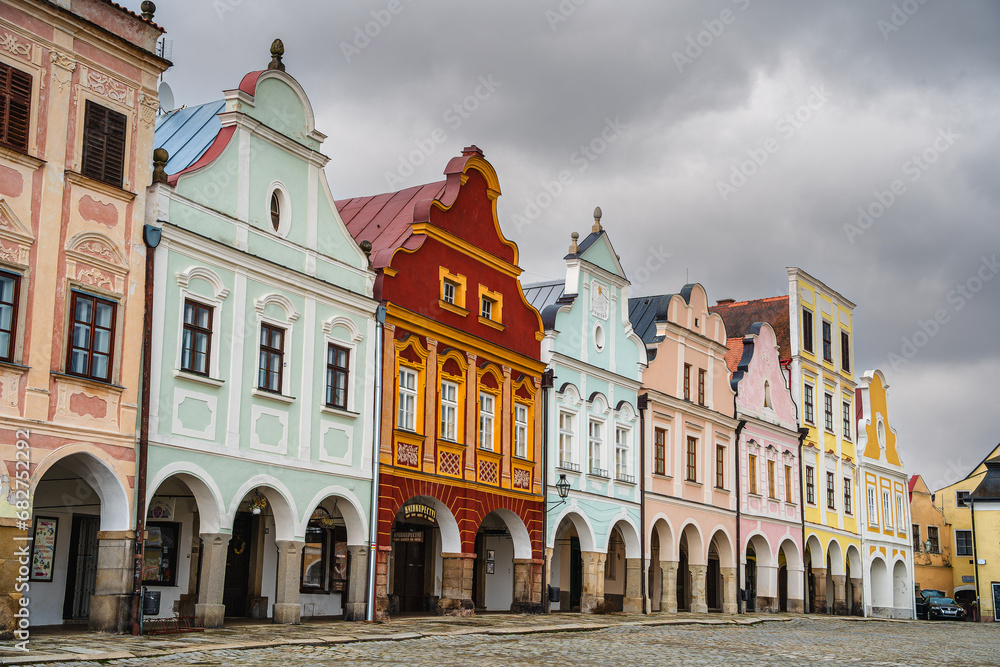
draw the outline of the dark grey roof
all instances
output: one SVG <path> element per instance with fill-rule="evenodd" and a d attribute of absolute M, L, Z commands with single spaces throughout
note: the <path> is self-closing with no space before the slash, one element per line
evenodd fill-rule
<path fill-rule="evenodd" d="M 154 142 L 155 148 L 163 148 L 168 151 L 169 157 L 165 170 L 168 175 L 172 175 L 183 170 L 195 163 L 213 143 L 221 128 L 221 122 L 217 115 L 225 109 L 225 100 L 220 100 L 200 105 L 174 110 L 157 119 Z"/>
<path fill-rule="evenodd" d="M 667 310 L 672 294 L 629 298 L 629 317 L 634 331 L 648 345 L 658 342 L 663 339 L 656 335 L 656 321 L 667 321 Z"/>
<path fill-rule="evenodd" d="M 567 254 L 563 259 L 571 259 L 580 257 L 588 248 L 596 242 L 598 238 L 606 233 L 603 229 L 599 232 L 591 232 L 583 241 L 578 243 L 578 252 Z"/>
<path fill-rule="evenodd" d="M 985 461 L 987 470 L 983 479 L 977 487 L 969 496 L 976 501 L 1000 501 L 1000 457 L 995 457 Z"/>
<path fill-rule="evenodd" d="M 527 302 L 540 312 L 547 306 L 553 304 L 563 294 L 564 288 L 564 281 L 561 280 L 557 281 L 552 281 L 536 283 L 522 286 Z"/>

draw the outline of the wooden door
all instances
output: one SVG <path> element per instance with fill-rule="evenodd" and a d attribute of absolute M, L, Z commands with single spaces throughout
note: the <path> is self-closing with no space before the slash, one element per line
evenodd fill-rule
<path fill-rule="evenodd" d="M 248 601 L 249 580 L 252 545 L 252 514 L 241 512 L 236 515 L 234 522 L 232 536 L 228 548 L 226 570 L 223 595 L 223 603 L 225 607 L 225 615 L 233 617 L 246 617 L 248 612 Z"/>
<path fill-rule="evenodd" d="M 72 620 L 87 619 L 89 615 L 90 598 L 95 592 L 98 560 L 98 541 L 97 537 L 100 521 L 99 517 L 74 514 L 71 533 L 71 542 L 68 563 L 68 572 L 64 603 L 64 618 Z"/>

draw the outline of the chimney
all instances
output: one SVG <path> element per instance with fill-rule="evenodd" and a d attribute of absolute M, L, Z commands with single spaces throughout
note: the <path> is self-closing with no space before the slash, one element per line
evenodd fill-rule
<path fill-rule="evenodd" d="M 484 158 L 484 154 L 482 150 L 477 146 L 473 144 L 473 145 L 463 148 L 462 155 L 467 157 L 470 156 L 476 156 Z"/>
<path fill-rule="evenodd" d="M 728 305 L 736 302 L 733 298 L 723 298 L 725 299 L 721 299 L 717 300 L 717 305 Z"/>

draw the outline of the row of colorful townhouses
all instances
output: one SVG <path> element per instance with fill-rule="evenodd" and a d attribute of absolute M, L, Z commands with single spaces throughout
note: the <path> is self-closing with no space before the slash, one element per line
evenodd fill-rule
<path fill-rule="evenodd" d="M 641 613 L 775 611 L 912 617 L 913 559 L 903 463 L 887 411 L 886 378 L 877 370 L 853 378 L 853 303 L 799 269 L 788 269 L 788 296 L 711 305 L 702 284 L 687 284 L 675 295 L 635 296 L 597 208 L 589 235 L 571 234 L 563 280 L 522 286 L 517 246 L 504 236 L 496 213 L 500 179 L 480 149 L 472 145 L 445 164 L 443 180 L 377 196 L 335 200 L 324 171 L 323 140 L 305 90 L 285 69 L 280 40 L 266 69 L 250 72 L 219 100 L 158 115 L 157 78 L 171 64 L 155 54 L 159 29 L 146 2 L 141 17 L 105 0 L 5 0 L 0 3 L 0 452 L 0 632 L 87 620 L 95 630 L 137 631 L 141 622 L 182 617 L 216 628 L 232 617 L 270 618 L 284 624 L 322 615 L 360 621 L 421 612 L 467 615 L 481 611 Z"/>

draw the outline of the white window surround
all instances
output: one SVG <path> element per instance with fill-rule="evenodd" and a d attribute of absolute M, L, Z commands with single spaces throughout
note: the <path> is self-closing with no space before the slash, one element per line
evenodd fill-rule
<path fill-rule="evenodd" d="M 616 477 L 620 475 L 631 475 L 631 429 L 617 424 L 615 427 L 616 470 L 615 471 Z"/>
<path fill-rule="evenodd" d="M 527 454 L 528 428 L 528 406 L 522 403 L 515 403 L 514 410 L 514 457 L 526 458 Z"/>
<path fill-rule="evenodd" d="M 354 388 L 357 377 L 356 373 L 365 371 L 360 365 L 358 354 L 358 343 L 363 339 L 363 335 L 353 321 L 346 317 L 340 316 L 334 316 L 324 322 L 322 327 L 324 334 L 322 345 L 318 359 L 323 359 L 323 371 L 320 378 L 320 398 L 321 407 L 335 414 L 344 414 L 344 410 L 325 405 L 326 385 L 326 367 L 327 351 L 331 344 L 349 350 L 349 364 L 347 412 L 355 414 L 358 412 Z M 351 337 L 347 340 L 334 337 L 333 332 L 335 328 L 343 328 Z"/>
<path fill-rule="evenodd" d="M 556 464 L 558 468 L 561 463 L 573 464 L 576 460 L 575 452 L 576 428 L 576 422 L 578 413 L 564 408 L 559 408 L 558 413 L 556 426 L 557 430 L 557 457 Z M 567 425 L 564 428 L 563 418 L 566 418 Z M 568 446 L 564 448 L 564 442 L 568 442 Z"/>
<path fill-rule="evenodd" d="M 893 528 L 892 514 L 891 495 L 888 490 L 883 490 L 882 495 L 883 500 L 884 522 L 884 526 L 887 528 Z"/>
<path fill-rule="evenodd" d="M 603 450 L 605 421 L 591 418 L 588 420 L 587 441 L 588 446 L 587 451 L 588 465 L 587 472 L 590 473 L 597 469 L 604 470 L 603 465 Z M 596 446 L 596 457 L 595 454 L 595 444 Z"/>
<path fill-rule="evenodd" d="M 179 288 L 178 305 L 178 319 L 174 376 L 201 382 L 220 387 L 223 381 L 220 376 L 221 338 L 220 331 L 222 323 L 221 307 L 229 292 L 220 276 L 207 267 L 194 266 L 175 275 Z M 212 308 L 213 312 L 209 378 L 184 371 L 180 368 L 183 346 L 184 320 L 184 305 L 188 299 Z M 210 284 L 215 293 L 214 298 L 193 292 L 189 288 L 191 279 L 200 279 Z M 257 339 L 259 342 L 259 325 Z"/>
<path fill-rule="evenodd" d="M 457 441 L 457 436 L 459 405 L 459 395 L 460 387 L 458 383 L 448 380 L 442 380 L 439 394 L 440 400 L 440 419 L 439 434 L 442 439 L 452 442 Z"/>
<path fill-rule="evenodd" d="M 299 315 L 288 298 L 280 294 L 272 293 L 255 300 L 256 320 L 256 330 L 253 345 L 254 352 L 253 381 L 254 395 L 265 395 L 269 398 L 276 398 L 273 393 L 265 391 L 258 391 L 259 357 L 260 347 L 261 325 L 265 323 L 284 330 L 282 345 L 283 356 L 281 397 L 294 400 L 290 395 L 291 379 L 292 374 L 290 370 L 295 367 L 290 364 L 292 352 L 294 348 L 293 341 L 294 328 L 293 323 L 298 319 Z M 276 304 L 285 311 L 286 319 L 282 320 L 264 315 L 264 311 L 269 304 Z"/>
<path fill-rule="evenodd" d="M 417 390 L 418 382 L 418 372 L 413 368 L 400 367 L 398 372 L 399 380 L 397 387 L 397 407 L 396 428 L 412 432 L 416 430 L 417 404 L 418 398 Z M 412 383 L 403 383 L 404 377 L 412 377 Z M 402 418 L 405 414 L 407 419 Z"/>
<path fill-rule="evenodd" d="M 275 180 L 270 184 L 266 190 L 266 195 L 263 205 L 264 214 L 263 219 L 267 231 L 280 237 L 285 238 L 290 230 L 292 211 L 291 199 L 287 188 L 281 181 Z M 271 221 L 271 202 L 272 194 L 277 194 L 279 202 L 279 223 L 277 231 L 273 229 Z"/>
<path fill-rule="evenodd" d="M 478 430 L 479 440 L 478 444 L 480 448 L 489 451 L 495 451 L 496 397 L 488 392 L 480 392 L 479 401 L 479 426 Z"/>
<path fill-rule="evenodd" d="M 601 352 L 605 349 L 606 339 L 604 328 L 600 322 L 599 322 L 594 325 L 593 338 L 594 346 L 597 352 Z"/>

